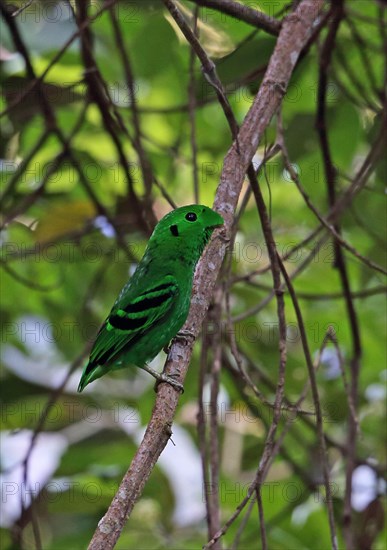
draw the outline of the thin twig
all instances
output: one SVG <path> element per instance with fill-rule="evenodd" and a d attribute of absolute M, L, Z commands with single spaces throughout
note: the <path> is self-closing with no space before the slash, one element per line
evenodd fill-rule
<path fill-rule="evenodd" d="M 196 57 L 195 52 L 191 46 L 190 52 L 189 63 L 188 105 L 189 109 L 188 109 L 190 128 L 190 138 L 192 159 L 192 163 L 193 185 L 195 202 L 199 205 L 199 188 L 198 167 L 197 160 L 198 152 L 196 136 L 196 122 L 195 118 L 196 110 L 195 72 L 195 63 Z M 195 36 L 198 36 L 198 27 L 197 23 L 198 17 L 198 7 L 196 7 L 194 13 L 194 25 L 193 32 Z"/>
<path fill-rule="evenodd" d="M 24 3 L 21 7 L 12 12 L 12 16 L 15 17 L 16 17 L 31 5 L 35 0 L 28 0 L 24 2 Z"/>
<path fill-rule="evenodd" d="M 261 11 L 256 10 L 251 7 L 232 0 L 189 0 L 203 7 L 207 7 L 219 11 L 246 23 L 263 30 L 270 34 L 277 36 L 281 28 L 281 21 L 267 15 Z"/>

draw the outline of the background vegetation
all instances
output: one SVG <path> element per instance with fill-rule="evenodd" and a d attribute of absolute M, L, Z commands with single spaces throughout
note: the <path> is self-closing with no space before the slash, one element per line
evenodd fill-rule
<path fill-rule="evenodd" d="M 261 216 L 247 178 L 243 186 L 231 241 L 200 339 L 196 344 L 177 412 L 172 437 L 118 541 L 117 548 L 201 548 L 234 513 L 254 479 L 277 408 L 273 408 L 278 380 L 284 382 L 284 400 L 268 463 L 259 486 L 221 540 L 224 548 L 326 549 L 332 547 L 332 531 L 336 532 L 339 548 L 385 549 L 382 496 L 385 467 L 385 254 L 384 153 L 386 131 L 387 35 L 385 2 L 373 0 L 326 3 L 308 45 L 301 54 L 282 104 L 253 160 L 277 250 L 294 288 L 293 300 L 283 274 L 285 341 L 281 329 Z M 2 292 L 2 548 L 85 548 L 130 463 L 149 420 L 155 398 L 152 378 L 137 369 L 102 378 L 80 395 L 76 393 L 83 360 L 99 326 L 141 255 L 156 221 L 174 206 L 198 202 L 212 206 L 225 156 L 233 140 L 219 100 L 196 55 L 163 2 L 159 1 L 1 2 L 1 173 L 3 217 L 1 272 Z M 182 16 L 213 61 L 238 125 L 243 123 L 272 55 L 283 18 L 295 8 L 298 2 L 176 2 Z M 286 377 L 279 376 L 279 343 L 286 344 Z M 320 407 L 326 452 L 322 452 L 315 406 Z M 318 396 L 311 391 L 308 350 L 317 382 Z M 165 354 L 154 361 L 162 369 Z M 326 496 L 326 471 L 331 492 Z"/>

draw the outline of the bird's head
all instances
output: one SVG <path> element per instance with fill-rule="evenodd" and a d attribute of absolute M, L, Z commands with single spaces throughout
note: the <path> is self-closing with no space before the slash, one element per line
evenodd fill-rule
<path fill-rule="evenodd" d="M 178 208 L 166 215 L 157 225 L 153 233 L 151 240 L 154 242 L 169 242 L 171 250 L 181 250 L 185 249 L 195 251 L 200 255 L 209 240 L 214 229 L 225 224 L 222 216 L 208 207 L 203 205 L 191 205 Z"/>

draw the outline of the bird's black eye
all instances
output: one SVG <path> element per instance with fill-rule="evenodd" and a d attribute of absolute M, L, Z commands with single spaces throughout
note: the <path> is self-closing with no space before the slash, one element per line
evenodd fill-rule
<path fill-rule="evenodd" d="M 187 213 L 185 217 L 187 221 L 193 222 L 197 220 L 197 216 L 194 212 L 191 212 Z"/>

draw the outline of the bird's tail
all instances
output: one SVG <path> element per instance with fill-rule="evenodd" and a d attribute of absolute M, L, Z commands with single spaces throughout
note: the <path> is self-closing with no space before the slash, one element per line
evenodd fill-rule
<path fill-rule="evenodd" d="M 85 366 L 79 383 L 77 391 L 82 392 L 87 385 L 93 381 L 99 378 L 106 373 L 106 369 L 104 369 L 99 365 L 89 361 Z"/>
<path fill-rule="evenodd" d="M 89 382 L 86 377 L 85 377 L 83 373 L 82 376 L 78 386 L 77 390 L 79 393 L 83 391 L 83 390 Z"/>

